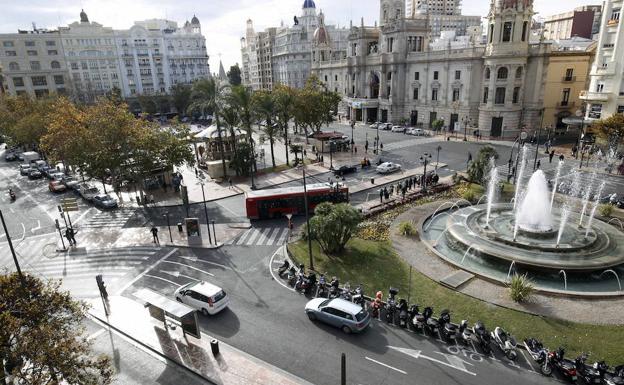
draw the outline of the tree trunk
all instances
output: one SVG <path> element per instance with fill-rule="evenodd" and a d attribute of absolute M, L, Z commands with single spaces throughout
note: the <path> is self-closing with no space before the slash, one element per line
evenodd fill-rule
<path fill-rule="evenodd" d="M 270 149 L 271 151 L 272 165 L 274 169 L 276 166 L 274 154 L 274 138 L 272 137 L 270 137 Z"/>
<path fill-rule="evenodd" d="M 227 171 L 224 153 L 224 147 L 223 142 L 220 125 L 219 117 L 217 111 L 215 111 L 215 117 L 218 136 L 219 144 L 221 155 L 222 160 L 223 176 L 224 178 L 227 177 Z"/>
<path fill-rule="evenodd" d="M 307 125 L 304 125 L 304 132 L 305 136 L 306 144 L 309 144 L 308 132 L 308 128 Z"/>
<path fill-rule="evenodd" d="M 289 159 L 288 132 L 288 123 L 286 122 L 284 129 L 284 141 L 285 149 L 286 163 L 289 167 Z"/>
<path fill-rule="evenodd" d="M 107 192 L 105 182 L 105 178 L 102 178 L 102 182 L 105 195 L 106 193 L 107 195 Z"/>

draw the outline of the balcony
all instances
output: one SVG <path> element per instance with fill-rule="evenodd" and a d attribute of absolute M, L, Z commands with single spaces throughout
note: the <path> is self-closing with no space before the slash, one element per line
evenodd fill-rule
<path fill-rule="evenodd" d="M 575 102 L 573 101 L 561 101 L 557 103 L 556 108 L 559 109 L 567 109 L 572 108 L 575 106 Z"/>
<path fill-rule="evenodd" d="M 609 94 L 604 92 L 595 92 L 585 91 L 585 90 L 580 92 L 579 97 L 581 100 L 592 101 L 608 101 L 609 99 Z"/>
<path fill-rule="evenodd" d="M 576 80 L 576 76 L 566 76 L 562 77 L 562 82 L 575 82 Z"/>
<path fill-rule="evenodd" d="M 613 26 L 617 26 L 619 23 L 619 19 L 610 19 L 609 21 L 608 19 L 607 26 L 611 27 Z"/>

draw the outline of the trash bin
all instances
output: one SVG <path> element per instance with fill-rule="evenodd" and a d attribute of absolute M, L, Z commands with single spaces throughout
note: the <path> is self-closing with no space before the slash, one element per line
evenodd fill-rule
<path fill-rule="evenodd" d="M 371 184 L 375 184 L 375 180 L 374 177 L 371 177 Z"/>
<path fill-rule="evenodd" d="M 181 234 L 183 232 L 183 228 L 182 223 L 178 222 L 177 225 L 178 230 Z"/>
<path fill-rule="evenodd" d="M 216 339 L 212 339 L 210 342 L 211 350 L 214 356 L 218 356 L 219 354 L 219 347 L 218 342 Z"/>

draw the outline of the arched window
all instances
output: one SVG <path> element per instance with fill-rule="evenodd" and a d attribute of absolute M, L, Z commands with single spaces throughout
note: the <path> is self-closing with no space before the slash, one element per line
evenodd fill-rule
<path fill-rule="evenodd" d="M 500 67 L 497 73 L 497 78 L 500 79 L 507 79 L 508 75 L 508 69 L 505 67 Z"/>
<path fill-rule="evenodd" d="M 51 64 L 51 68 L 53 69 L 57 69 L 61 68 L 60 63 L 57 61 L 52 61 Z"/>
<path fill-rule="evenodd" d="M 518 67 L 516 71 L 516 73 L 515 78 L 517 79 L 521 79 L 522 77 L 522 71 L 523 73 L 522 67 Z"/>
<path fill-rule="evenodd" d="M 9 70 L 17 71 L 21 68 L 19 68 L 19 64 L 15 62 L 10 62 L 9 65 Z"/>
<path fill-rule="evenodd" d="M 490 68 L 488 67 L 486 67 L 485 72 L 485 79 L 490 79 Z"/>

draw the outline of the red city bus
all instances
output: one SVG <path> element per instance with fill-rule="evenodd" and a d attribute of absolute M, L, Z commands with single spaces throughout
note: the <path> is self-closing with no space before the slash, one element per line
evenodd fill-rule
<path fill-rule="evenodd" d="M 286 214 L 305 214 L 304 189 L 302 185 L 295 187 L 291 187 L 251 191 L 247 193 L 246 202 L 246 211 L 248 219 L 264 219 L 280 217 Z M 316 184 L 307 184 L 308 207 L 310 214 L 318 204 L 322 202 L 332 202 L 337 203 L 344 202 L 348 202 L 348 187 L 341 184 L 318 183 Z"/>

